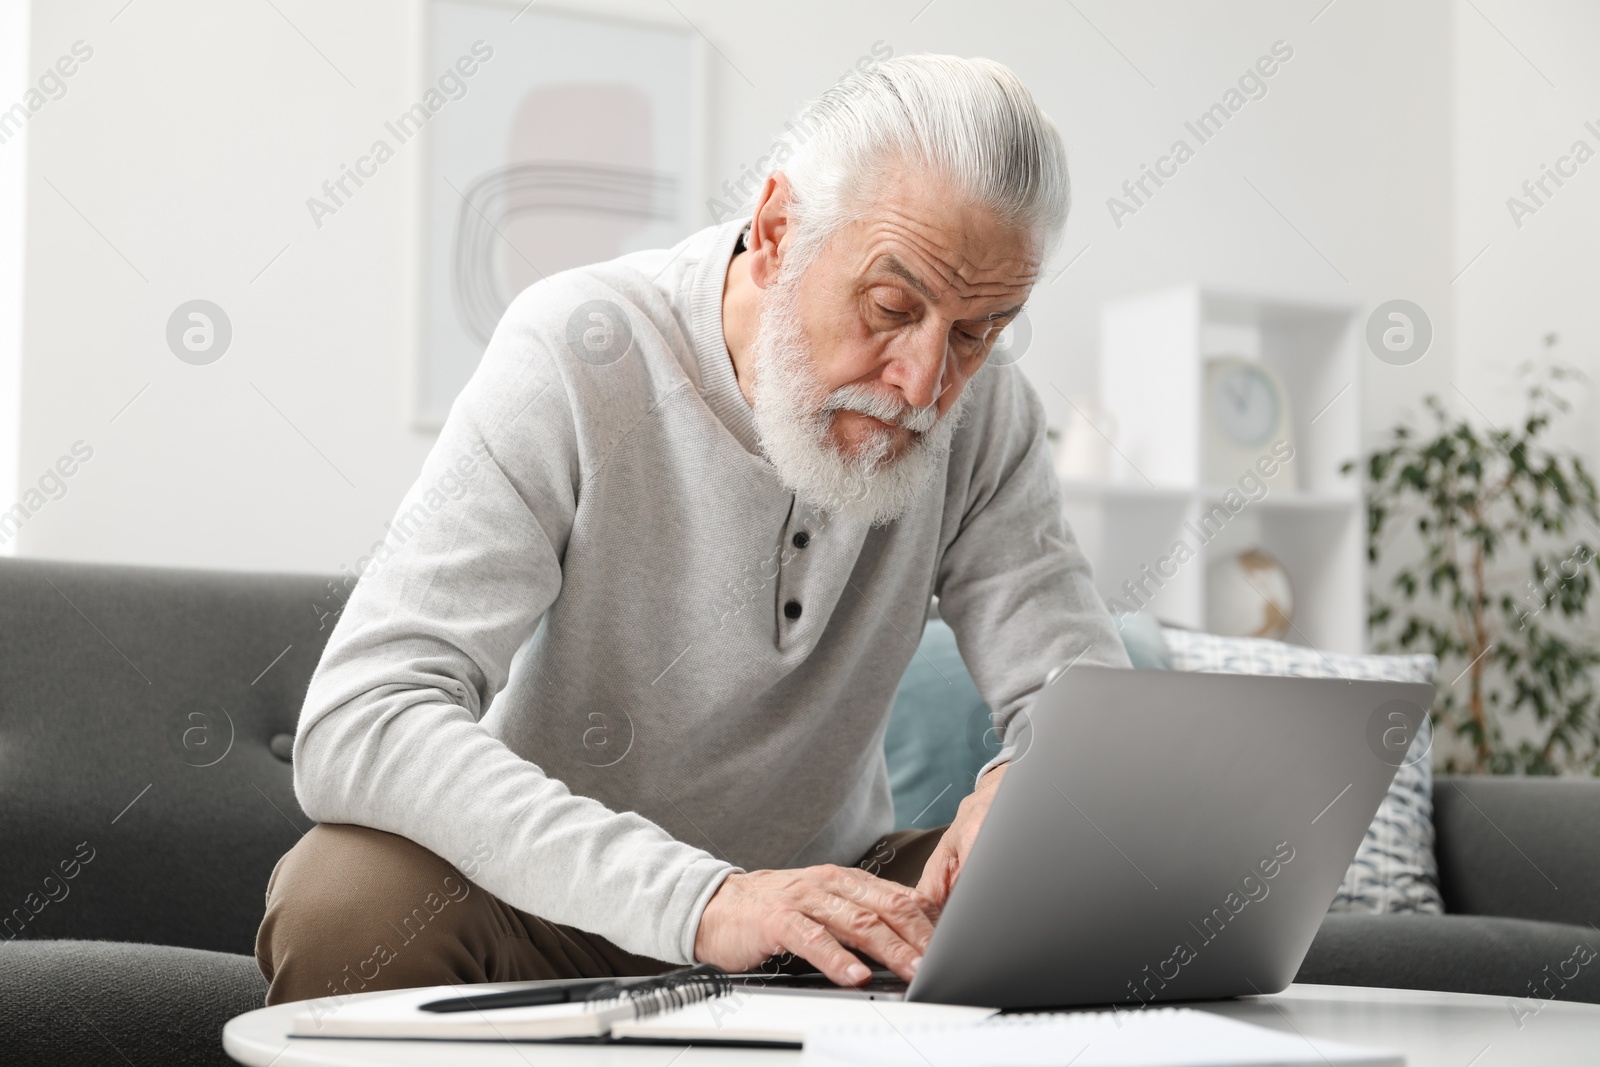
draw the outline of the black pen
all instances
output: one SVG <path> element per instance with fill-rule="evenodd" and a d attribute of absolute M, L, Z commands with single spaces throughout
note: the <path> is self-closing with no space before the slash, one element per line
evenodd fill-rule
<path fill-rule="evenodd" d="M 731 987 L 731 978 L 715 965 L 702 964 L 662 975 L 545 982 L 493 993 L 471 994 L 427 1002 L 418 1006 L 420 1010 L 438 1013 L 549 1005 L 602 999 L 623 992 L 672 996 L 688 986 L 705 986 L 715 994 L 727 992 Z"/>
<path fill-rule="evenodd" d="M 616 979 L 581 979 L 573 981 L 552 982 L 490 993 L 470 994 L 427 1002 L 418 1006 L 420 1010 L 439 1013 L 558 1004 L 590 999 L 596 995 L 606 995 L 622 983 Z"/>

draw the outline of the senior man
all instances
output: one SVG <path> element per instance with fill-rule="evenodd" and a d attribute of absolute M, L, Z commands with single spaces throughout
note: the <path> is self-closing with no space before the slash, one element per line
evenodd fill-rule
<path fill-rule="evenodd" d="M 544 279 L 513 301 L 392 526 L 391 541 L 350 595 L 310 686 L 293 749 L 297 797 L 317 825 L 276 866 L 256 950 L 273 1003 L 424 984 L 656 973 L 698 960 L 741 971 L 791 953 L 843 985 L 865 981 L 871 959 L 909 979 L 1014 750 L 1020 711 L 1053 674 L 1074 663 L 1128 664 L 1112 623 L 1060 513 L 1040 401 L 1017 368 L 985 364 L 998 333 L 1022 311 L 1065 220 L 1069 187 L 1060 136 L 1013 73 L 991 61 L 924 55 L 895 58 L 835 86 L 808 110 L 807 135 L 766 179 L 749 218 L 706 228 L 670 250 L 637 253 Z M 935 597 L 1006 740 L 947 829 L 895 833 L 882 744 L 888 711 Z"/>

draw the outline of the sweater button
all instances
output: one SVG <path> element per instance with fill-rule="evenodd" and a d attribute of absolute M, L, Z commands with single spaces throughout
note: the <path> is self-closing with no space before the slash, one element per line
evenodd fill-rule
<path fill-rule="evenodd" d="M 801 616 L 802 610 L 801 604 L 796 600 L 789 600 L 784 606 L 784 613 L 787 618 L 791 620 L 796 620 Z"/>
<path fill-rule="evenodd" d="M 796 548 L 803 549 L 807 547 L 810 541 L 810 536 L 807 531 L 802 530 L 797 532 L 793 535 L 792 542 Z"/>

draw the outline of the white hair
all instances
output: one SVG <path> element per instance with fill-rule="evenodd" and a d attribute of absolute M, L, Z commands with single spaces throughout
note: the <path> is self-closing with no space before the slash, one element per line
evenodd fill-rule
<path fill-rule="evenodd" d="M 841 226 L 869 215 L 873 197 L 898 168 L 911 167 L 932 173 L 951 183 L 959 197 L 1035 234 L 1042 259 L 1056 246 L 1070 207 L 1070 188 L 1065 151 L 1058 131 L 1011 69 L 992 60 L 933 54 L 915 54 L 892 58 L 849 76 L 807 106 L 786 128 L 773 170 L 785 173 L 791 186 L 794 233 L 790 253 L 803 270 Z"/>

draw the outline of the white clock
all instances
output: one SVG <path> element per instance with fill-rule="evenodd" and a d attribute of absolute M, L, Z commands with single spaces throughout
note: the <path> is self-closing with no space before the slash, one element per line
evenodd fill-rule
<path fill-rule="evenodd" d="M 1293 466 L 1293 446 L 1286 389 L 1272 369 L 1259 361 L 1224 355 L 1207 360 L 1204 390 L 1202 472 L 1205 483 L 1211 486 L 1235 485 L 1250 472 L 1278 488 L 1294 489 Z"/>

